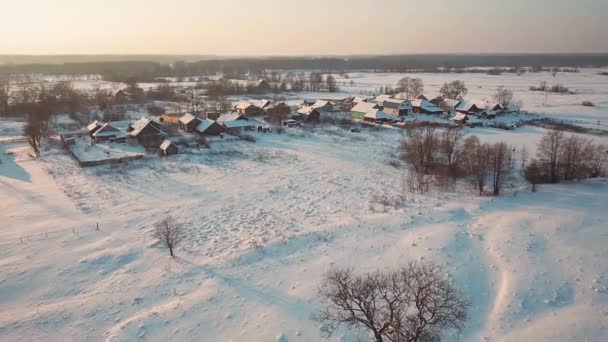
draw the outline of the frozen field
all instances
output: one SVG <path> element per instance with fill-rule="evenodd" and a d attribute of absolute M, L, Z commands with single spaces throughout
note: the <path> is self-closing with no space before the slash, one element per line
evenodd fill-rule
<path fill-rule="evenodd" d="M 477 197 L 469 184 L 459 183 L 454 193 L 409 196 L 406 208 L 395 210 L 371 203 L 373 195 L 396 195 L 403 172 L 386 163 L 396 155 L 401 133 L 396 129 L 366 129 L 357 134 L 331 126 L 311 130 L 294 129 L 282 134 L 257 134 L 257 143 L 237 142 L 215 143 L 208 150 L 161 159 L 152 154 L 126 165 L 80 168 L 59 146 L 45 145 L 40 159 L 32 160 L 25 142 L 0 145 L 0 340 L 159 341 L 320 341 L 318 325 L 309 316 L 317 308 L 316 289 L 324 272 L 334 264 L 366 270 L 396 266 L 413 259 L 431 259 L 444 266 L 472 301 L 471 319 L 460 341 L 602 341 L 608 339 L 608 183 L 606 179 L 541 186 L 538 193 L 531 193 L 518 177 L 509 178 L 503 195 L 497 198 Z M 407 74 L 422 78 L 431 97 L 445 80 L 461 78 L 469 85 L 469 98 L 482 98 L 502 84 L 515 90 L 515 98 L 523 100 L 525 110 L 542 112 L 572 120 L 583 120 L 591 125 L 608 114 L 608 77 L 584 69 L 578 74 L 558 74 L 555 79 L 581 94 L 573 95 L 549 95 L 548 105 L 526 88 L 540 83 L 539 73 L 514 76 Z M 525 145 L 531 153 L 545 130 L 527 126 L 511 131 L 482 128 L 466 130 L 486 141 L 506 141 L 518 148 Z M 150 235 L 154 223 L 170 214 L 185 226 L 187 237 L 173 259 Z M 352 73 L 355 88 L 344 90 L 353 93 L 395 83 L 404 75 Z M 20 124 L 0 122 L 0 136 L 18 136 Z M 342 330 L 331 341 L 357 342 L 356 334 Z M 585 98 L 597 103 L 593 109 L 578 105 Z M 593 137 L 607 143 L 607 137 Z"/>

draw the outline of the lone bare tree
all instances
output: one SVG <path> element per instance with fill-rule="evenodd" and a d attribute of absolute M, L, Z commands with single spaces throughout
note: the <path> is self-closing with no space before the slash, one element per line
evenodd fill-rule
<path fill-rule="evenodd" d="M 448 99 L 458 99 L 464 96 L 468 93 L 468 89 L 466 87 L 464 81 L 456 80 L 445 84 L 441 87 L 440 92 L 441 96 Z"/>
<path fill-rule="evenodd" d="M 390 341 L 394 342 L 437 341 L 449 330 L 460 331 L 468 319 L 468 311 L 470 304 L 461 291 L 457 289 L 448 281 L 442 268 L 434 264 L 425 262 L 412 262 L 399 269 L 384 273 L 378 271 L 364 274 L 355 274 L 352 269 L 335 269 L 327 273 L 319 291 L 323 307 L 313 316 L 321 325 L 321 331 L 328 338 L 341 326 L 363 330 L 377 342 Z"/>
<path fill-rule="evenodd" d="M 154 238 L 159 239 L 169 250 L 171 256 L 174 257 L 174 250 L 181 242 L 183 238 L 183 234 L 182 227 L 172 217 L 168 217 L 156 223 L 154 232 L 153 233 Z"/>

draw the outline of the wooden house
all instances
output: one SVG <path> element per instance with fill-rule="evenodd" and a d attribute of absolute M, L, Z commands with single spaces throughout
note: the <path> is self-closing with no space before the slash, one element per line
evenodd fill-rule
<path fill-rule="evenodd" d="M 433 115 L 442 114 L 443 110 L 432 103 L 426 100 L 421 99 L 411 100 L 412 109 L 413 113 L 424 114 L 428 114 Z"/>
<path fill-rule="evenodd" d="M 381 107 L 377 104 L 372 102 L 359 102 L 351 109 L 352 117 L 354 118 L 363 120 L 365 116 L 366 113 L 374 109 L 378 109 Z"/>
<path fill-rule="evenodd" d="M 333 109 L 333 105 L 330 101 L 324 100 L 317 100 L 311 107 L 319 111 L 332 111 Z"/>
<path fill-rule="evenodd" d="M 468 119 L 468 118 L 467 114 L 462 113 L 458 113 L 453 117 L 452 118 L 453 122 L 458 125 L 464 125 L 467 123 Z"/>
<path fill-rule="evenodd" d="M 221 136 L 226 132 L 226 128 L 220 124 L 216 121 L 209 119 L 200 120 L 199 124 L 196 126 L 195 131 L 201 135 L 206 136 Z"/>
<path fill-rule="evenodd" d="M 302 107 L 297 111 L 299 118 L 300 116 L 301 121 L 308 122 L 319 122 L 320 120 L 320 111 L 317 109 L 313 107 Z"/>
<path fill-rule="evenodd" d="M 111 124 L 110 123 L 106 123 L 100 127 L 91 135 L 93 140 L 97 142 L 111 141 L 115 141 L 120 142 L 125 140 L 125 133 Z"/>
<path fill-rule="evenodd" d="M 411 104 L 409 101 L 403 100 L 390 99 L 382 103 L 383 111 L 388 114 L 397 117 L 405 116 L 412 113 L 413 109 Z"/>
<path fill-rule="evenodd" d="M 147 118 L 142 118 L 129 125 L 128 132 L 130 137 L 135 138 L 143 147 L 151 149 L 155 149 L 159 147 L 161 143 L 165 140 L 165 134 L 160 130 L 160 125 L 154 121 Z"/>
<path fill-rule="evenodd" d="M 220 116 L 218 122 L 225 128 L 227 133 L 231 133 L 236 134 L 246 131 L 257 131 L 259 127 L 264 126 L 258 121 L 250 118 L 244 115 L 236 113 L 237 114 L 229 114 Z"/>
<path fill-rule="evenodd" d="M 394 116 L 390 115 L 383 111 L 379 109 L 373 109 L 366 113 L 364 117 L 364 121 L 367 121 L 377 123 L 395 122 L 396 120 Z"/>
<path fill-rule="evenodd" d="M 486 108 L 481 108 L 475 103 L 473 103 L 465 101 L 461 101 L 457 107 L 456 106 L 455 111 L 460 113 L 467 114 L 475 114 L 479 113 L 485 109 Z"/>
<path fill-rule="evenodd" d="M 234 107 L 238 114 L 248 116 L 261 115 L 265 114 L 263 110 L 257 106 L 251 103 L 247 102 L 240 102 Z"/>
<path fill-rule="evenodd" d="M 93 134 L 100 128 L 102 127 L 102 123 L 101 125 L 96 119 L 95 121 L 88 125 L 87 128 L 88 133 L 91 138 L 93 138 Z"/>
<path fill-rule="evenodd" d="M 189 113 L 186 113 L 179 119 L 180 123 L 179 125 L 181 129 L 185 132 L 194 132 L 196 128 L 199 124 L 201 120 L 195 116 Z"/>
<path fill-rule="evenodd" d="M 178 149 L 176 145 L 177 144 L 175 144 L 169 140 L 164 140 L 161 144 L 159 148 L 159 153 L 163 156 L 168 156 L 178 154 Z"/>

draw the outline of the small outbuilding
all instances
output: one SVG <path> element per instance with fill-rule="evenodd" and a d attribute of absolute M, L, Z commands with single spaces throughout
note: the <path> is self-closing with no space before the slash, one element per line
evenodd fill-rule
<path fill-rule="evenodd" d="M 159 148 L 159 153 L 163 156 L 168 156 L 178 154 L 178 149 L 176 145 L 172 142 L 169 140 L 164 140 L 161 144 Z"/>
<path fill-rule="evenodd" d="M 356 119 L 364 119 L 365 115 L 370 111 L 374 109 L 378 109 L 381 107 L 377 104 L 372 102 L 359 102 L 351 109 L 352 117 Z"/>
<path fill-rule="evenodd" d="M 467 123 L 468 119 L 468 118 L 467 114 L 462 113 L 458 113 L 453 117 L 452 118 L 453 122 L 458 125 L 463 125 Z"/>
<path fill-rule="evenodd" d="M 205 136 L 220 136 L 226 132 L 226 128 L 215 121 L 210 119 L 205 119 L 200 121 L 195 130 L 198 133 Z"/>

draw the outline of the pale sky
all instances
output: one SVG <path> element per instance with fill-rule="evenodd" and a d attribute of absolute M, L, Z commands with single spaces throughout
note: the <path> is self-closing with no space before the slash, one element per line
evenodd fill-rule
<path fill-rule="evenodd" d="M 448 53 L 535 52 L 608 52 L 608 0 L 374 0 L 112 0 L 0 0 L 0 54 L 199 54 L 222 55 L 312 55 L 347 54 Z"/>

